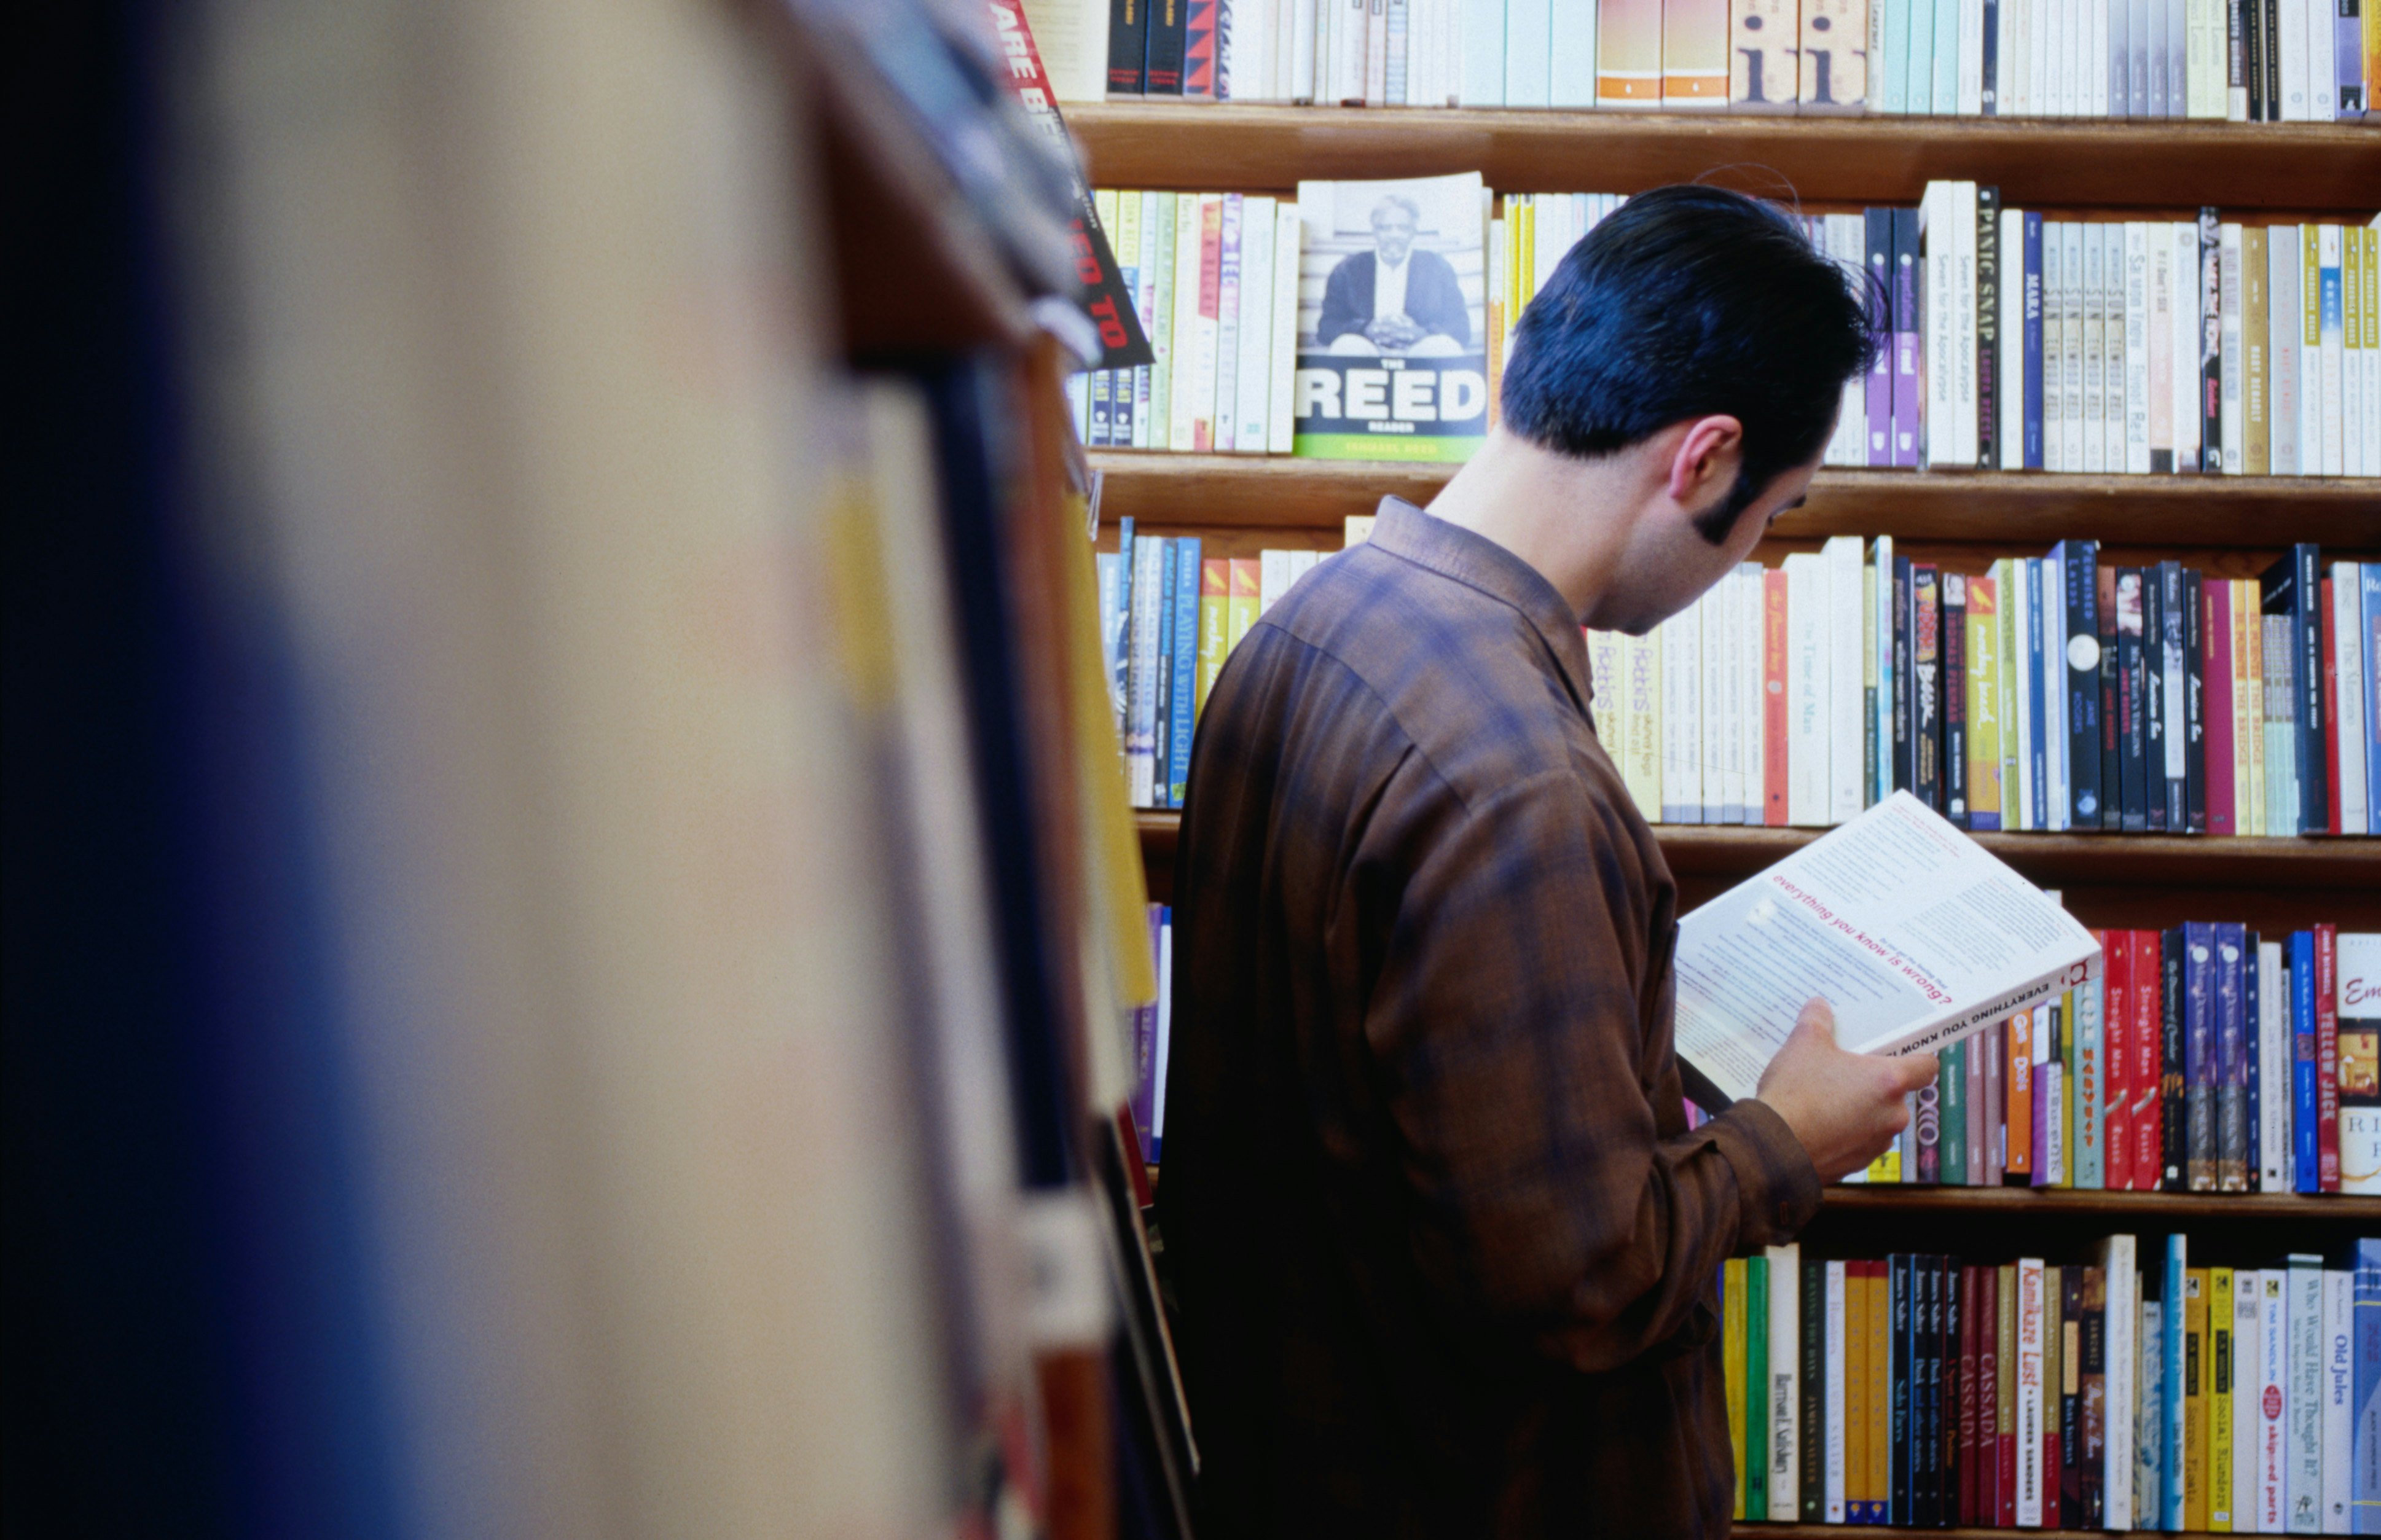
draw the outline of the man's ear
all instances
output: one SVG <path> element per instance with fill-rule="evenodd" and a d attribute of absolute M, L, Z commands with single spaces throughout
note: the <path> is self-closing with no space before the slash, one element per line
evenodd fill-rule
<path fill-rule="evenodd" d="M 1741 460 L 1742 430 L 1740 420 L 1729 415 L 1713 415 L 1691 420 L 1678 443 L 1671 461 L 1667 489 L 1669 497 L 1691 514 L 1700 514 L 1726 495 L 1735 484 Z"/>

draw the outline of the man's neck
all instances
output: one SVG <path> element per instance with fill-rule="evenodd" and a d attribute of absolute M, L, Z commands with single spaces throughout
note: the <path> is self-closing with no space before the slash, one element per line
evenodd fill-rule
<path fill-rule="evenodd" d="M 1559 455 L 1518 439 L 1499 426 L 1430 503 L 1427 511 L 1503 546 L 1546 577 L 1579 616 L 1592 614 L 1616 576 L 1629 539 L 1629 524 L 1642 491 L 1633 484 L 1638 468 L 1626 455 L 1584 461 Z"/>

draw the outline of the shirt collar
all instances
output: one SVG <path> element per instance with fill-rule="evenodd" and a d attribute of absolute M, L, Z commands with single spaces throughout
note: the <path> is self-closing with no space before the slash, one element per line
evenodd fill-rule
<path fill-rule="evenodd" d="M 1382 498 L 1369 541 L 1386 551 L 1511 606 L 1530 621 L 1542 638 L 1576 704 L 1586 714 L 1593 694 L 1583 634 L 1580 623 L 1561 595 L 1543 574 L 1513 552 L 1484 537 L 1430 514 L 1407 500 L 1393 495 Z"/>

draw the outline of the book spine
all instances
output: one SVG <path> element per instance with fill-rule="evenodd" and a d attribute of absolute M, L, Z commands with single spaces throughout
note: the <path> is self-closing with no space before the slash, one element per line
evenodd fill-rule
<path fill-rule="evenodd" d="M 2216 1190 L 2215 977 L 2216 970 L 2213 925 L 2192 921 L 2184 927 L 2184 1011 L 2187 1137 L 2184 1178 L 2189 1191 L 2206 1192 Z"/>
<path fill-rule="evenodd" d="M 1749 1498 L 1747 1430 L 1749 1319 L 1748 1298 L 1750 1259 L 1731 1257 L 1723 1262 L 1721 1283 L 1721 1325 L 1724 1391 L 1733 1467 L 1734 1517 L 1740 1521 L 1747 1517 Z"/>
<path fill-rule="evenodd" d="M 1228 633 L 1228 561 L 1207 557 L 1200 563 L 1198 603 L 1198 661 L 1194 712 L 1201 713 L 1227 655 Z"/>
<path fill-rule="evenodd" d="M 2257 1485 L 2253 1495 L 2258 1533 L 2284 1533 L 2289 1528 L 2288 1505 L 2289 1421 L 2288 1414 L 2290 1385 L 2288 1319 L 2289 1268 L 2285 1267 L 2269 1267 L 2259 1273 L 2260 1314 L 2260 1363 L 2263 1381 L 2257 1401 Z"/>
<path fill-rule="evenodd" d="M 1965 659 L 1966 581 L 1960 574 L 1945 573 L 1940 576 L 1939 642 L 1941 679 L 1940 708 L 1943 744 L 1940 765 L 1945 817 L 1958 828 L 1970 828 L 1967 781 L 1966 667 Z"/>
<path fill-rule="evenodd" d="M 1868 1522 L 1878 1525 L 1890 1521 L 1895 1424 L 1893 1410 L 1896 1394 L 1891 1264 L 1886 1259 L 1868 1262 L 1867 1453 L 1865 1458 Z"/>
<path fill-rule="evenodd" d="M 2033 1169 L 2033 1114 L 2034 1073 L 2033 1015 L 2030 1010 L 2019 1010 L 2006 1017 L 2007 1047 L 2005 1085 L 2006 1098 L 2004 1178 L 2030 1178 Z"/>
<path fill-rule="evenodd" d="M 1236 300 L 1235 382 L 1232 401 L 1231 449 L 1243 454 L 1264 454 L 1269 435 L 1275 269 L 1277 226 L 1276 200 L 1252 195 L 1241 201 L 1238 246 L 1238 280 Z"/>
<path fill-rule="evenodd" d="M 1918 212 L 1915 208 L 1891 210 L 1894 273 L 1893 310 L 1895 370 L 1892 412 L 1894 437 L 1894 467 L 1915 467 L 1920 462 L 1922 418 L 1922 388 L 1920 350 L 1919 275 L 1920 253 Z"/>
<path fill-rule="evenodd" d="M 2314 1254 L 2292 1253 L 2287 1266 L 2287 1311 L 2288 1418 L 2284 1498 L 2289 1530 L 2300 1533 L 2320 1533 L 2323 1489 L 2323 1352 L 2322 1258 Z"/>
<path fill-rule="evenodd" d="M 2207 1269 L 2191 1268 L 2185 1274 L 2184 1371 L 2184 1441 L 2182 1450 L 2182 1476 L 2183 1528 L 2198 1533 L 2208 1529 L 2209 1411 Z"/>
<path fill-rule="evenodd" d="M 2324 1534 L 2344 1534 L 2350 1533 L 2352 1476 L 2351 1393 L 2353 1381 L 2352 1275 L 2347 1269 L 2326 1269 L 2321 1274 L 2323 1316 L 2321 1332 L 2323 1361 L 2323 1484 L 2321 1522 Z"/>
<path fill-rule="evenodd" d="M 2136 1461 L 2133 1500 L 2136 1529 L 2154 1529 L 2161 1526 L 2164 1481 L 2166 1376 L 2164 1302 L 2144 1297 L 2140 1303 L 2137 1344 L 2138 1395 L 2135 1425 Z"/>
<path fill-rule="evenodd" d="M 1749 1518 L 1763 1519 L 1768 1514 L 1770 1379 L 1770 1259 L 1765 1254 L 1747 1257 L 1745 1275 L 1746 1305 L 1743 1435 L 1746 1485 L 1744 1496 L 1745 1513 Z"/>
<path fill-rule="evenodd" d="M 2206 730 L 2204 762 L 2204 796 L 2208 832 L 2221 836 L 2238 832 L 2236 754 L 2237 706 L 2234 695 L 2235 634 L 2231 586 L 2228 580 L 2210 577 L 2202 580 L 2200 603 Z"/>
<path fill-rule="evenodd" d="M 2314 1013 L 2315 1020 L 2315 1101 L 2317 1190 L 2336 1194 L 2340 1188 L 2339 1130 L 2339 1050 L 2337 1006 L 2337 930 L 2330 923 L 2314 927 Z"/>
<path fill-rule="evenodd" d="M 2318 1158 L 2319 1139 L 2316 1113 L 2316 1057 L 2314 935 L 2311 930 L 2292 933 L 2288 962 L 2290 1000 L 2291 1067 L 2292 1076 L 2293 1188 L 2300 1194 L 2320 1191 Z"/>
<path fill-rule="evenodd" d="M 2350 1456 L 2350 1533 L 2363 1534 L 2381 1533 L 2381 1240 L 2363 1238 L 2356 1243 L 2351 1283 Z"/>
<path fill-rule="evenodd" d="M 2181 678 L 2181 736 L 2184 767 L 2183 829 L 2192 834 L 2207 832 L 2207 703 L 2205 698 L 2204 642 L 2202 575 L 2195 569 L 2181 568 L 2178 600 L 2183 622 L 2183 669 Z"/>
<path fill-rule="evenodd" d="M 2017 1347 L 2014 1523 L 2019 1527 L 2039 1527 L 2045 1522 L 2043 1451 L 2044 1448 L 2044 1334 L 2045 1330 L 2044 1265 L 2038 1258 L 2021 1258 L 2017 1264 Z"/>
<path fill-rule="evenodd" d="M 2002 1299 L 2001 1267 L 1984 1266 L 1978 1268 L 1977 1320 L 1976 1443 L 1973 1458 L 1976 1492 L 1972 1524 L 1988 1525 L 1999 1522 L 2002 1495 L 2000 1470 L 2001 1435 L 2009 1398 L 2002 1372 L 2006 1355 L 2004 1321 L 2009 1316 Z"/>
<path fill-rule="evenodd" d="M 1769 1285 L 1766 1419 L 1765 1432 L 1767 1516 L 1772 1522 L 1793 1522 L 1797 1515 L 1798 1496 L 1796 1433 L 1800 1408 L 1800 1295 L 1801 1266 L 1799 1245 L 1767 1248 L 1767 1281 Z"/>
<path fill-rule="evenodd" d="M 1824 1405 L 1819 1426 L 1824 1454 L 1822 1514 L 1819 1522 L 1838 1523 L 1857 1521 L 1861 1490 L 1855 1473 L 1860 1454 L 1858 1409 L 1863 1395 L 1864 1341 L 1856 1335 L 1862 1326 L 1858 1300 L 1863 1285 L 1856 1270 L 1862 1265 L 1832 1259 L 1819 1265 L 1824 1272 Z"/>
<path fill-rule="evenodd" d="M 1298 305 L 1302 224 L 1298 204 L 1284 200 L 1276 209 L 1272 333 L 1268 364 L 1271 372 L 1267 392 L 1267 430 L 1264 447 L 1268 454 L 1288 455 L 1293 451 L 1295 422 L 1293 391 L 1296 365 Z"/>
<path fill-rule="evenodd" d="M 2089 1190 L 2105 1189 L 2106 1172 L 2102 1141 L 2106 1060 L 2104 1032 L 2106 970 L 2099 976 L 2087 979 L 2072 991 L 2076 1005 L 2074 1109 L 2073 1186 Z"/>
<path fill-rule="evenodd" d="M 2166 1250 L 2162 1294 L 2165 1305 L 2163 1340 L 2165 1394 L 2162 1402 L 2160 1506 L 2161 1527 L 2174 1532 L 2185 1528 L 2185 1461 L 2188 1449 L 2187 1388 L 2188 1269 L 2185 1238 L 2169 1234 Z"/>
<path fill-rule="evenodd" d="M 2161 1108 L 2162 1152 L 2160 1186 L 2167 1191 L 2186 1191 L 2190 1140 L 2188 1118 L 2189 1060 L 2188 1055 L 2186 929 L 2177 927 L 2166 930 L 2161 936 Z"/>
<path fill-rule="evenodd" d="M 1175 540 L 1176 575 L 1171 591 L 1175 607 L 1172 627 L 1172 724 L 1169 741 L 1168 806 L 1179 808 L 1185 798 L 1196 715 L 1195 676 L 1201 609 L 1202 541 L 1199 537 L 1180 537 Z"/>
<path fill-rule="evenodd" d="M 2120 1191 L 2133 1189 L 2132 1090 L 2131 1080 L 2136 1057 L 2132 1040 L 2133 940 L 2136 933 L 2127 929 L 2106 932 L 2102 1024 L 2104 1076 L 2102 1133 L 2105 1190 Z"/>
<path fill-rule="evenodd" d="M 2236 1269 L 2232 1275 L 2234 1305 L 2230 1336 L 2230 1366 L 2232 1389 L 2231 1494 L 2231 1525 L 2236 1533 L 2257 1532 L 2258 1401 L 2264 1377 L 2258 1350 L 2262 1339 L 2260 1294 L 2262 1274 L 2254 1269 Z"/>
<path fill-rule="evenodd" d="M 1149 9 L 1144 93 L 1153 96 L 1180 96 L 1184 94 L 1190 0 L 1146 0 Z"/>
<path fill-rule="evenodd" d="M 2133 1237 L 2121 1235 L 2107 1237 L 2100 1245 L 2103 1300 L 2102 1327 L 2104 1381 L 2102 1423 L 2104 1442 L 2100 1475 L 2100 1510 L 2093 1518 L 2097 1525 L 2118 1531 L 2134 1528 L 2133 1475 L 2136 1463 L 2135 1435 L 2139 1301 Z"/>
<path fill-rule="evenodd" d="M 2238 924 L 2223 923 L 2211 928 L 2215 953 L 2216 1033 L 2215 1057 L 2216 1105 L 2215 1112 L 2216 1175 L 2217 1191 L 2247 1192 L 2251 1167 L 2247 1095 L 2248 1046 L 2244 973 L 2245 929 Z"/>
<path fill-rule="evenodd" d="M 1180 541 L 1178 538 L 1152 540 L 1160 552 L 1154 584 L 1156 655 L 1151 677 L 1151 713 L 1154 720 L 1152 745 L 1152 806 L 1170 806 L 1172 751 L 1174 744 L 1175 642 Z"/>
<path fill-rule="evenodd" d="M 1948 1522 L 1970 1526 L 1979 1522 L 1978 1456 L 1982 1399 L 1982 1268 L 1971 1264 L 1956 1267 L 1957 1286 L 1953 1294 L 1958 1316 L 1956 1379 L 1957 1411 L 1954 1437 L 1946 1441 L 1954 1453 L 1948 1463 L 1946 1514 Z"/>
<path fill-rule="evenodd" d="M 1798 1303 L 1800 1365 L 1798 1415 L 1786 1442 L 1793 1451 L 1790 1460 L 1791 1485 L 1796 1498 L 1792 1516 L 1812 1524 L 1826 1522 L 1829 1437 L 1829 1393 L 1840 1377 L 1831 1373 L 1829 1356 L 1830 1327 L 1840 1336 L 1840 1321 L 1833 1316 L 1840 1297 L 1831 1298 L 1828 1288 L 1828 1263 L 1813 1258 L 1800 1262 L 1800 1296 Z"/>
<path fill-rule="evenodd" d="M 1139 97 L 1145 93 L 1149 19 L 1147 0 L 1110 0 L 1107 31 L 1109 54 L 1105 78 L 1106 91 L 1110 96 Z"/>

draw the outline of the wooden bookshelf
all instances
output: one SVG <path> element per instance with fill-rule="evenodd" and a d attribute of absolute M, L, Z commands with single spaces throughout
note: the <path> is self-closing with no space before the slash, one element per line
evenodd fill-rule
<path fill-rule="evenodd" d="M 2288 540 L 2311 540 L 2327 546 L 2381 550 L 2381 479 L 2173 476 L 2150 477 L 2004 472 L 1935 472 L 1830 469 L 1814 478 L 1806 505 L 1783 516 L 1773 529 L 1781 540 L 1888 531 L 1899 539 L 2045 545 L 2070 537 L 2118 541 L 2130 531 L 2142 537 L 2132 543 L 2269 550 Z M 1094 450 L 1091 465 L 1105 475 L 1101 513 L 1106 522 L 1129 515 L 1150 527 L 1190 527 L 1271 531 L 1328 531 L 1327 547 L 1337 549 L 1346 515 L 1373 514 L 1385 494 L 1426 503 L 1457 467 L 1251 455 Z"/>
<path fill-rule="evenodd" d="M 1783 1523 L 1738 1520 L 1733 1527 L 1737 1534 L 1760 1536 L 1764 1540 L 1840 1540 L 1853 1527 L 1861 1536 L 1886 1540 L 2002 1540 L 2021 1534 L 2031 1540 L 2106 1540 L 2112 1532 L 2100 1530 L 2074 1531 L 2060 1529 L 1958 1527 L 1923 1529 L 1894 1526 Z M 2138 1528 L 2126 1534 L 2165 1533 L 2148 1529 Z"/>
<path fill-rule="evenodd" d="M 1111 103 L 1071 106 L 1067 118 L 1099 186 L 1188 189 L 1290 190 L 1300 178 L 1417 176 L 1477 170 L 1496 191 L 1630 191 L 1703 176 L 1751 191 L 1823 201 L 1915 202 L 1929 179 L 1958 177 L 1998 185 L 2007 204 L 2181 209 L 2209 203 L 2238 210 L 2369 210 L 2381 181 L 2381 131 L 2361 124 L 2233 124 L 2217 122 L 1847 116 L 1785 117 L 1642 113 Z"/>
<path fill-rule="evenodd" d="M 2195 1219 L 2252 1220 L 2279 1225 L 2349 1224 L 2381 1227 L 2381 1197 L 2279 1194 L 2216 1194 L 1886 1184 L 1852 1184 L 1827 1187 L 1825 1201 L 1829 1211 L 1900 1218 L 1921 1211 L 1982 1218 L 2087 1218 L 2119 1231 L 2131 1225 L 2162 1225 Z"/>

